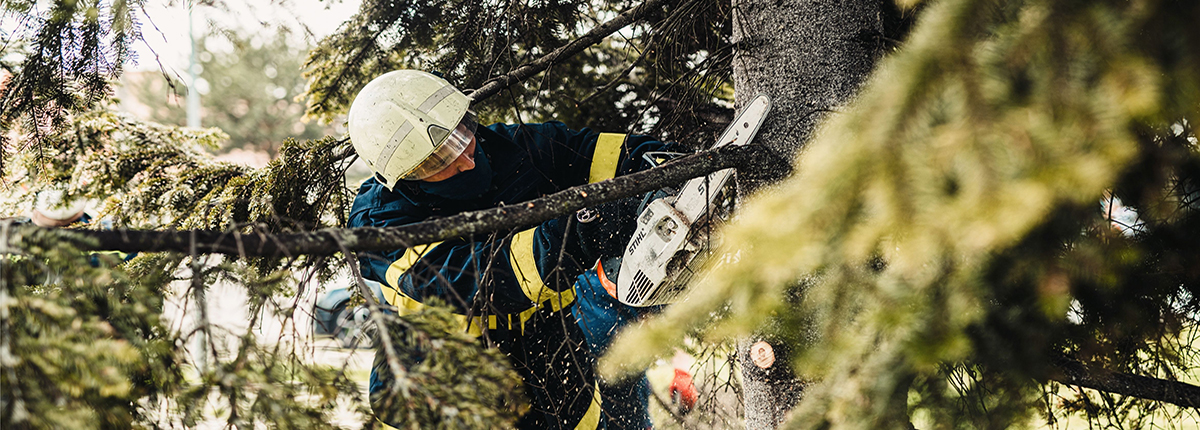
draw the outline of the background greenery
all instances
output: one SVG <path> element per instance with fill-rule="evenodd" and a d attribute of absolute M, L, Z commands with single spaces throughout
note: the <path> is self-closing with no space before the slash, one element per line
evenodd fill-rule
<path fill-rule="evenodd" d="M 811 383 L 789 426 L 800 428 L 904 428 L 916 417 L 937 428 L 1018 427 L 1077 415 L 1098 426 L 1142 427 L 1195 420 L 1194 411 L 1140 398 L 1057 387 L 1063 358 L 1108 371 L 1185 381 L 1197 363 L 1192 341 L 1200 304 L 1196 120 L 1200 117 L 1200 3 L 1168 0 L 944 0 L 889 9 L 888 23 L 919 17 L 910 35 L 901 24 L 888 36 L 896 46 L 852 104 L 831 117 L 796 161 L 798 175 L 749 203 L 726 237 L 726 247 L 742 251 L 739 262 L 721 267 L 686 300 L 617 344 L 606 368 L 637 368 L 692 335 L 714 343 L 750 331 L 770 319 L 802 355 L 791 365 Z M 168 408 L 167 424 L 192 425 L 206 412 L 202 399 L 215 399 L 230 426 L 325 427 L 339 398 L 365 410 L 363 395 L 341 369 L 312 364 L 296 349 L 260 345 L 252 331 L 193 380 L 182 379 L 190 333 L 172 333 L 158 319 L 158 299 L 171 281 L 185 284 L 196 298 L 220 279 L 245 289 L 255 310 L 332 278 L 341 258 L 224 259 L 193 255 L 143 255 L 125 265 L 84 266 L 68 232 L 45 231 L 34 237 L 7 237 L 0 276 L 0 374 L 4 428 L 154 426 L 164 421 L 150 412 Z M 289 232 L 343 225 L 351 192 L 344 184 L 352 153 L 340 135 L 314 139 L 248 138 L 245 144 L 277 149 L 277 158 L 262 170 L 216 162 L 205 151 L 225 140 L 225 131 L 181 129 L 111 112 L 108 91 L 128 59 L 128 45 L 141 36 L 137 2 L 57 1 L 37 10 L 33 1 L 5 1 L 4 12 L 29 18 L 30 37 L 4 37 L 4 67 L 13 73 L 0 98 L 6 214 L 21 214 L 36 190 L 53 186 L 106 203 L 102 212 L 122 228 Z M 627 31 L 488 100 L 479 109 L 491 120 L 547 120 L 651 133 L 697 146 L 729 118 L 731 52 L 744 47 L 730 41 L 731 6 L 715 0 L 672 3 Z M 440 71 L 467 89 L 560 46 L 631 3 L 555 1 L 493 5 L 473 1 L 365 1 L 359 14 L 312 50 L 305 64 L 307 116 L 334 121 L 365 81 L 384 71 L 405 66 Z M 253 89 L 211 109 L 266 116 L 294 108 L 249 100 Z M 1100 202 L 1115 198 L 1137 211 L 1137 229 L 1115 228 Z M 489 404 L 495 399 L 458 397 L 454 386 L 424 385 L 429 400 Z M 215 54 L 206 69 L 239 68 L 266 76 L 265 65 L 226 62 Z M 273 83 L 292 96 L 295 82 Z M 503 371 L 485 377 L 503 386 Z M 229 120 L 230 135 L 243 124 Z"/>
<path fill-rule="evenodd" d="M 304 39 L 284 26 L 256 32 L 234 29 L 214 29 L 197 42 L 203 47 L 197 58 L 201 67 L 199 78 L 204 80 L 206 90 L 201 94 L 202 126 L 219 128 L 229 136 L 229 140 L 221 145 L 220 152 L 241 149 L 266 153 L 269 159 L 277 155 L 280 145 L 288 138 L 311 140 L 335 133 L 332 125 L 324 126 L 314 121 L 301 121 L 305 105 L 296 99 L 304 92 L 305 84 L 300 67 L 309 47 Z M 186 125 L 186 84 L 177 76 L 166 76 L 158 72 L 140 72 L 135 80 L 124 84 L 138 107 L 147 110 L 141 118 L 158 123 L 181 126 Z"/>

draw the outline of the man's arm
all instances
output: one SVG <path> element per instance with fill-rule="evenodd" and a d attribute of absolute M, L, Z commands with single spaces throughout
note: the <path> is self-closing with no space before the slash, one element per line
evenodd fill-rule
<path fill-rule="evenodd" d="M 612 140 L 601 138 L 601 133 L 589 128 L 574 130 L 559 121 L 537 124 L 496 124 L 490 128 L 511 140 L 520 147 L 525 148 L 533 158 L 534 164 L 548 176 L 555 178 L 555 183 L 562 189 L 584 184 L 589 182 L 595 162 L 602 160 L 610 153 L 616 153 L 616 165 L 612 176 L 619 176 L 650 168 L 643 158 L 645 152 L 673 150 L 676 144 L 660 142 L 654 137 L 642 135 L 614 135 L 606 132 L 616 138 L 617 149 L 611 149 L 606 147 Z"/>
<path fill-rule="evenodd" d="M 569 289 L 575 278 L 584 268 L 580 263 L 582 252 L 575 234 L 566 234 L 575 225 L 566 217 L 545 222 L 536 228 L 508 235 L 455 239 L 386 252 L 360 254 L 360 266 L 364 277 L 384 283 L 385 296 L 396 296 L 422 303 L 429 297 L 437 296 L 464 313 L 471 308 L 477 295 L 483 293 L 496 313 L 519 312 L 561 291 Z M 351 227 L 364 226 L 383 227 L 401 225 L 422 220 L 418 209 L 400 195 L 382 190 L 382 186 L 369 181 L 359 189 L 348 223 Z"/>

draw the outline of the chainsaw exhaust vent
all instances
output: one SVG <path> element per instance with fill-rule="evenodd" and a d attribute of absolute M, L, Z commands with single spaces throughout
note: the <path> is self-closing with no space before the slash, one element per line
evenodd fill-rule
<path fill-rule="evenodd" d="M 629 295 L 626 300 L 627 303 L 641 303 L 654 284 L 648 276 L 644 272 L 639 270 L 635 275 Z"/>

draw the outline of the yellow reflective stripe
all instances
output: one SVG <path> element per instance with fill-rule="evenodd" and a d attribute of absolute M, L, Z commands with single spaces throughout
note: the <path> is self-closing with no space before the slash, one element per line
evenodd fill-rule
<path fill-rule="evenodd" d="M 589 184 L 613 178 L 615 176 L 621 152 L 621 148 L 626 136 L 625 134 L 613 133 L 601 133 L 598 138 L 595 147 L 590 168 Z"/>
<path fill-rule="evenodd" d="M 523 292 L 533 304 L 539 304 L 556 297 L 558 293 L 545 286 L 537 269 L 536 261 L 533 254 L 534 234 L 537 228 L 532 228 L 516 234 L 512 237 L 509 248 L 510 264 Z"/>
<path fill-rule="evenodd" d="M 600 420 L 602 409 L 602 398 L 597 384 L 594 384 L 594 393 L 592 401 L 587 411 L 575 428 L 579 430 L 592 430 L 599 427 Z"/>
<path fill-rule="evenodd" d="M 381 288 L 386 302 L 391 305 L 396 307 L 397 313 L 401 316 L 411 315 L 424 309 L 424 305 L 399 291 L 399 278 L 409 269 L 426 253 L 442 242 L 436 242 L 431 244 L 419 245 L 410 248 L 397 260 L 388 267 L 385 277 L 387 283 Z M 482 332 L 482 319 L 475 316 L 469 324 L 465 315 L 454 314 L 455 318 L 466 333 L 472 336 L 479 336 Z M 494 315 L 489 320 L 489 328 L 495 328 L 496 323 Z"/>
<path fill-rule="evenodd" d="M 519 328 L 523 332 L 524 325 L 538 311 L 548 306 L 556 313 L 574 302 L 575 298 L 574 290 L 568 290 L 558 294 L 552 298 L 537 304 L 517 314 L 495 315 L 488 315 L 488 329 L 497 329 L 502 325 L 509 329 Z M 383 293 L 388 303 L 396 307 L 397 313 L 401 316 L 411 315 L 422 310 L 425 305 L 400 292 L 390 285 L 383 285 Z M 478 316 L 472 318 L 468 326 L 466 315 L 454 314 L 459 326 L 464 328 L 465 332 L 472 336 L 478 336 L 482 334 L 482 317 Z"/>
<path fill-rule="evenodd" d="M 527 309 L 519 314 L 519 320 L 521 332 L 524 335 L 524 325 L 536 312 L 549 305 L 553 311 L 557 312 L 573 303 L 575 296 L 573 288 L 559 293 L 555 294 L 553 298 L 546 300 Z"/>
<path fill-rule="evenodd" d="M 425 305 L 406 295 L 390 285 L 384 285 L 382 289 L 385 297 L 389 304 L 394 305 L 399 316 L 405 316 L 414 314 L 424 309 Z M 478 316 L 471 318 L 469 325 L 466 315 L 453 314 L 458 326 L 468 335 L 477 337 L 482 334 L 482 318 Z M 488 317 L 489 329 L 497 329 L 497 318 L 494 314 Z"/>
<path fill-rule="evenodd" d="M 573 303 L 575 296 L 573 289 L 557 292 L 545 286 L 537 269 L 536 261 L 533 254 L 533 247 L 535 228 L 531 228 L 514 235 L 510 242 L 509 250 L 510 262 L 514 274 L 522 290 L 534 305 L 519 314 L 520 327 L 523 333 L 524 325 L 537 311 L 548 305 L 556 312 Z"/>
<path fill-rule="evenodd" d="M 535 228 L 516 233 L 509 243 L 510 261 L 513 272 L 523 292 L 532 303 L 530 307 L 519 313 L 503 315 L 488 315 L 487 325 L 489 329 L 496 329 L 503 326 L 509 329 L 520 329 L 523 335 L 525 323 L 538 311 L 548 306 L 556 313 L 574 302 L 576 294 L 572 288 L 558 293 L 544 285 L 538 270 L 533 254 L 533 245 Z M 424 304 L 402 293 L 399 289 L 399 279 L 408 270 L 426 253 L 442 242 L 411 247 L 397 260 L 388 267 L 382 289 L 385 302 L 395 307 L 400 316 L 410 315 L 424 309 Z M 482 335 L 483 317 L 475 316 L 468 322 L 466 315 L 454 314 L 460 325 L 468 335 L 477 336 Z"/>
<path fill-rule="evenodd" d="M 388 268 L 385 275 L 385 279 L 387 283 L 393 286 L 398 290 L 400 276 L 410 268 L 426 253 L 442 242 L 436 242 L 434 243 L 414 246 L 409 248 L 399 259 L 394 261 Z M 389 299 L 389 304 L 394 304 Z"/>

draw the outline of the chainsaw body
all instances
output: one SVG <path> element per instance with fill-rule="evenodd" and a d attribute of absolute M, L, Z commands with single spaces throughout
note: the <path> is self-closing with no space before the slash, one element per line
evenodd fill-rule
<path fill-rule="evenodd" d="M 625 249 L 616 283 L 616 298 L 623 303 L 633 306 L 651 306 L 670 303 L 680 296 L 695 276 L 697 271 L 711 256 L 719 237 L 715 229 L 731 216 L 736 200 L 735 169 L 729 168 L 687 181 L 676 194 L 651 201 L 637 217 L 637 229 Z M 752 140 L 770 108 L 770 101 L 765 95 L 758 95 L 724 132 L 712 149 L 728 145 L 745 145 Z"/>

